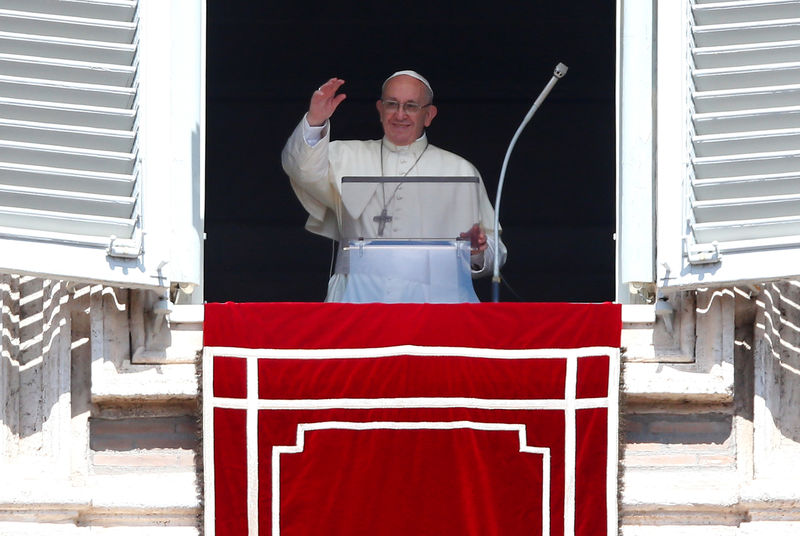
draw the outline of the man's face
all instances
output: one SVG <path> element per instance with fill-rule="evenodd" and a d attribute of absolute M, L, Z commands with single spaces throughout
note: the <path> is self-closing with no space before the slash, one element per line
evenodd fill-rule
<path fill-rule="evenodd" d="M 424 129 L 430 125 L 437 112 L 436 107 L 432 105 L 422 108 L 416 113 L 407 113 L 404 109 L 404 104 L 410 102 L 423 106 L 429 104 L 429 99 L 424 84 L 411 76 L 401 75 L 390 80 L 386 85 L 381 100 L 377 101 L 377 107 L 385 135 L 388 140 L 398 146 L 408 146 L 421 136 Z M 388 111 L 384 105 L 385 101 L 394 101 L 400 104 L 395 111 Z"/>

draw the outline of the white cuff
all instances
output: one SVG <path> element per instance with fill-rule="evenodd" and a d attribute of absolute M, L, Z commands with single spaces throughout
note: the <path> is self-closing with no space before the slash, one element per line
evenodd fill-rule
<path fill-rule="evenodd" d="M 494 266 L 495 244 L 493 235 L 487 235 L 487 248 L 483 251 L 471 256 L 470 260 L 472 275 L 473 278 L 478 278 L 490 275 L 493 272 Z M 505 262 L 507 254 L 507 250 L 501 238 L 499 245 L 499 263 L 501 267 Z"/>
<path fill-rule="evenodd" d="M 307 114 L 303 118 L 302 124 L 303 128 L 303 138 L 309 146 L 314 147 L 325 135 L 325 130 L 328 125 L 328 120 L 322 126 L 312 126 L 308 123 Z"/>

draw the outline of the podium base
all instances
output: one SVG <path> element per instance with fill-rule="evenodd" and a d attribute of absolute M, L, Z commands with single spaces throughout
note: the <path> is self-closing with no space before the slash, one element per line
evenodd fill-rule
<path fill-rule="evenodd" d="M 350 303 L 475 303 L 479 302 L 472 285 L 469 242 L 464 240 L 374 240 L 350 241 L 344 250 L 349 257 L 349 270 L 345 292 L 340 301 Z"/>

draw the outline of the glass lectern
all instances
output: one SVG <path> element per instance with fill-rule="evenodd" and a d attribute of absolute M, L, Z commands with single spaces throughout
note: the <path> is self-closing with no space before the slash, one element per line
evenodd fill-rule
<path fill-rule="evenodd" d="M 395 177 L 343 177 L 342 182 L 342 206 L 340 210 L 343 239 L 342 253 L 346 258 L 338 264 L 345 267 L 347 286 L 341 301 L 355 303 L 377 302 L 392 303 L 410 302 L 447 303 L 477 302 L 471 279 L 469 230 L 480 222 L 478 177 Z"/>

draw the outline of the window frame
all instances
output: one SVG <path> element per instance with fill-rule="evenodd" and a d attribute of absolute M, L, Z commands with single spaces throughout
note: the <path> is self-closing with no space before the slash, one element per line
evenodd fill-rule
<path fill-rule="evenodd" d="M 800 273 L 800 248 L 797 237 L 722 243 L 717 257 L 713 244 L 695 244 L 690 227 L 692 216 L 690 179 L 693 165 L 693 152 L 691 136 L 692 86 L 691 15 L 692 3 L 688 0 L 654 0 L 652 7 L 656 12 L 648 12 L 649 2 L 618 0 L 618 142 L 617 165 L 618 172 L 617 245 L 617 300 L 623 303 L 632 303 L 683 290 L 748 284 L 772 280 L 796 278 Z M 653 113 L 652 137 L 647 136 L 647 112 Z M 649 44 L 642 27 L 654 28 Z M 652 240 L 646 239 L 651 221 L 655 226 Z"/>

